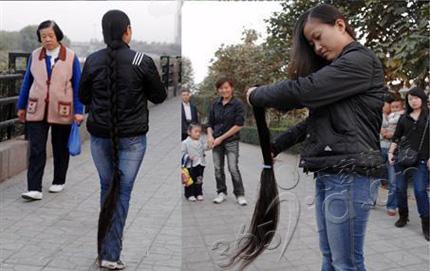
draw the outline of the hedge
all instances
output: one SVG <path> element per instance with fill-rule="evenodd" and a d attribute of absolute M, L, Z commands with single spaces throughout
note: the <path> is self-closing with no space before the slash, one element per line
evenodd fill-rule
<path fill-rule="evenodd" d="M 258 135 L 256 127 L 248 127 L 246 126 L 241 129 L 240 134 L 240 140 L 241 142 L 255 145 L 259 145 L 259 142 Z M 280 134 L 288 129 L 289 128 L 270 128 L 270 130 L 272 138 L 276 137 Z M 289 153 L 295 154 L 299 154 L 301 150 L 302 146 L 302 144 L 297 144 L 286 151 Z"/>

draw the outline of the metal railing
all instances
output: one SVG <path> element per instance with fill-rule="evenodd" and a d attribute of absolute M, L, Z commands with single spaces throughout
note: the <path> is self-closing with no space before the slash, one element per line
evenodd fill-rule
<path fill-rule="evenodd" d="M 0 75 L 0 142 L 7 140 L 25 133 L 24 125 L 19 123 L 16 113 L 16 104 L 18 100 L 19 88 L 23 76 L 20 72 L 16 74 L 8 74 Z"/>

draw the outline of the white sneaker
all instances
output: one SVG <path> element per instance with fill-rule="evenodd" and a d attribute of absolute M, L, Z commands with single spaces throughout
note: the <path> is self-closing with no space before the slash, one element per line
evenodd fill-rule
<path fill-rule="evenodd" d="M 43 195 L 42 196 L 42 192 L 36 191 L 29 191 L 21 194 L 22 198 L 29 200 L 41 200 Z"/>
<path fill-rule="evenodd" d="M 111 270 L 122 270 L 126 268 L 126 264 L 119 260 L 118 262 L 114 262 L 105 260 L 102 260 L 100 266 L 100 267 L 105 268 Z"/>
<path fill-rule="evenodd" d="M 196 198 L 194 196 L 190 196 L 189 198 L 188 196 L 188 200 L 194 202 L 196 201 Z"/>
<path fill-rule="evenodd" d="M 237 203 L 242 206 L 246 206 L 247 204 L 247 202 L 244 196 L 238 196 L 237 199 Z"/>
<path fill-rule="evenodd" d="M 226 195 L 222 192 L 217 195 L 217 196 L 213 201 L 214 203 L 219 204 L 223 202 L 224 200 L 225 202 L 225 197 Z"/>
<path fill-rule="evenodd" d="M 51 185 L 49 189 L 49 192 L 53 193 L 57 193 L 62 191 L 64 189 L 64 185 Z"/>
<path fill-rule="evenodd" d="M 198 201 L 203 201 L 204 199 L 202 195 L 198 195 L 197 198 Z"/>

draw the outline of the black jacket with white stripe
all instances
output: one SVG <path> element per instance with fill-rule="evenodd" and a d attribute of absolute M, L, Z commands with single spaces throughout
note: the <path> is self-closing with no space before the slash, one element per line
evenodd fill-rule
<path fill-rule="evenodd" d="M 116 57 L 117 69 L 117 98 L 118 113 L 117 125 L 119 137 L 131 137 L 145 134 L 148 130 L 148 111 L 147 102 L 148 100 L 154 103 L 161 103 L 166 99 L 167 95 L 165 88 L 162 83 L 156 67 L 152 59 L 148 56 L 142 53 L 132 50 L 124 43 L 121 47 L 117 49 Z M 106 48 L 94 53 L 88 56 L 84 65 L 79 90 L 79 98 L 81 102 L 87 106 L 89 113 L 87 123 L 87 128 L 91 135 L 98 137 L 109 138 L 111 133 L 111 96 L 110 89 L 107 85 L 109 59 L 108 54 L 110 49 Z"/>

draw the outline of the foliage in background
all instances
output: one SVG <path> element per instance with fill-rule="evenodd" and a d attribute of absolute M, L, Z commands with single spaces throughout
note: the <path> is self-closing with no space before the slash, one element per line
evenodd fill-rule
<path fill-rule="evenodd" d="M 182 85 L 188 87 L 192 89 L 192 90 L 196 88 L 196 86 L 194 80 L 194 73 L 191 61 L 189 58 L 182 56 L 181 61 L 182 59 L 182 74 L 181 72 Z"/>
<path fill-rule="evenodd" d="M 26 52 L 28 53 L 41 46 L 37 39 L 36 33 L 37 25 L 29 25 L 18 31 L 0 31 L 0 71 L 4 71 L 7 70 L 8 60 L 8 52 Z M 135 50 L 143 52 L 155 57 L 154 58 L 155 62 L 160 55 L 179 56 L 181 51 L 179 46 L 181 45 L 163 42 L 147 42 L 132 40 L 130 46 Z M 93 40 L 86 42 L 73 42 L 65 35 L 62 43 L 67 46 L 72 48 L 80 58 L 84 58 L 96 50 L 106 47 L 103 41 Z"/>
<path fill-rule="evenodd" d="M 417 85 L 424 87 L 428 86 L 429 70 L 429 46 L 430 26 L 429 1 L 408 0 L 392 1 L 368 0 L 297 0 L 282 2 L 282 12 L 275 12 L 271 18 L 267 20 L 269 37 L 264 45 L 271 53 L 274 62 L 278 63 L 279 79 L 286 78 L 286 66 L 288 65 L 289 51 L 291 47 L 293 27 L 298 16 L 308 9 L 320 3 L 327 3 L 332 4 L 341 10 L 356 31 L 358 40 L 374 51 L 384 64 L 386 81 L 392 89 L 397 90 L 404 86 L 409 87 L 409 80 L 414 80 Z M 392 84 L 394 80 L 399 80 L 400 84 Z"/>

